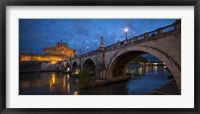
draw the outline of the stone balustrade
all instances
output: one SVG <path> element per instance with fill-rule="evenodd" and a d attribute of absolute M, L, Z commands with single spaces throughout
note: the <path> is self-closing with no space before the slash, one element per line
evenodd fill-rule
<path fill-rule="evenodd" d="M 117 43 L 104 47 L 105 51 L 109 51 L 120 48 L 125 47 L 127 45 L 132 44 L 136 44 L 144 42 L 155 39 L 159 38 L 163 38 L 160 36 L 164 35 L 163 36 L 168 34 L 170 34 L 168 35 L 173 34 L 174 31 L 180 32 L 181 26 L 180 27 L 180 23 L 181 22 L 177 21 L 176 22 L 172 24 L 155 30 L 148 32 L 145 33 L 141 35 L 132 37 L 133 38 L 122 40 L 124 41 L 118 41 Z M 97 50 L 94 50 L 87 53 L 85 53 L 81 55 L 77 56 L 78 57 L 83 57 L 97 54 L 99 52 L 98 48 Z"/>

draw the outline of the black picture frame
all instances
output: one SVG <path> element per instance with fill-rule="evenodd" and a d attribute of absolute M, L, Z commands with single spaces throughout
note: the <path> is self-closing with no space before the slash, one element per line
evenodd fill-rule
<path fill-rule="evenodd" d="M 199 72 L 199 59 L 200 39 L 199 41 L 200 35 L 200 28 L 199 30 L 200 24 L 200 1 L 198 0 L 100 0 L 96 1 L 92 0 L 0 0 L 0 15 L 1 19 L 0 28 L 1 26 L 0 33 L 0 88 L 0 112 L 3 114 L 29 114 L 33 113 L 42 114 L 54 114 L 52 113 L 61 114 L 65 114 L 63 113 L 72 114 L 76 114 L 80 113 L 87 114 L 94 114 L 92 113 L 99 114 L 106 114 L 110 113 L 119 114 L 123 113 L 130 114 L 156 113 L 169 114 L 175 114 L 173 113 L 182 114 L 196 114 L 200 113 L 199 98 L 200 94 L 199 81 L 200 83 Z M 195 101 L 194 108 L 172 108 L 174 109 L 166 108 L 158 108 L 160 109 L 154 108 L 125 108 L 115 109 L 117 108 L 112 109 L 110 108 L 106 109 L 102 108 L 83 108 L 73 108 L 61 109 L 57 108 L 51 109 L 46 108 L 36 109 L 31 108 L 27 109 L 23 108 L 18 109 L 12 108 L 6 108 L 6 6 L 87 6 L 85 5 L 90 6 L 194 6 L 195 24 L 194 22 L 195 28 L 194 27 L 195 39 L 195 48 L 194 46 L 195 52 L 195 64 L 194 68 L 195 74 L 194 87 L 195 85 L 195 97 L 194 95 Z"/>

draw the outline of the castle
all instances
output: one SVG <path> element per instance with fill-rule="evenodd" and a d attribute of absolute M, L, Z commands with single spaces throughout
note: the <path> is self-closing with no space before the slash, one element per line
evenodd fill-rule
<path fill-rule="evenodd" d="M 68 47 L 67 43 L 63 43 L 61 40 L 61 42 L 57 42 L 56 47 L 50 47 L 44 48 L 44 53 L 43 55 L 37 54 L 21 54 L 20 57 L 20 62 L 27 61 L 36 61 L 45 62 L 49 62 L 53 64 L 57 63 L 58 61 L 67 60 L 74 57 L 76 52 L 72 48 Z"/>

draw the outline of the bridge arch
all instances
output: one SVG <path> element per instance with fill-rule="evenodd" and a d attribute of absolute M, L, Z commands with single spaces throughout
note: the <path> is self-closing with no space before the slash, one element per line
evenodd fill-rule
<path fill-rule="evenodd" d="M 91 59 L 89 59 L 85 60 L 85 62 L 83 64 L 83 68 L 87 69 L 89 72 L 90 77 L 91 76 L 95 76 L 96 74 L 96 66 L 95 62 Z"/>
<path fill-rule="evenodd" d="M 136 45 L 138 46 L 133 46 L 125 48 L 126 49 L 121 49 L 112 56 L 109 63 L 108 62 L 108 66 L 107 77 L 108 75 L 110 79 L 111 77 L 112 79 L 114 70 L 117 66 L 119 67 L 123 70 L 127 68 L 133 57 L 140 55 L 144 53 L 148 53 L 156 57 L 166 64 L 166 65 L 171 72 L 174 77 L 175 80 L 178 88 L 180 91 L 181 87 L 181 68 L 179 64 L 171 57 L 162 51 L 153 47 L 148 46 L 144 45 Z M 123 63 L 125 65 L 120 65 Z M 124 74 L 120 74 L 123 75 L 125 75 L 125 71 Z M 118 72 L 120 72 L 119 70 Z"/>
<path fill-rule="evenodd" d="M 76 70 L 78 66 L 78 65 L 76 61 L 75 60 L 72 64 L 72 71 L 76 71 Z"/>

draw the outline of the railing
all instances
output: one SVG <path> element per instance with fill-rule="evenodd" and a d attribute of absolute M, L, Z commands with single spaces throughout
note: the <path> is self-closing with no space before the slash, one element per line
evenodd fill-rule
<path fill-rule="evenodd" d="M 148 32 L 138 36 L 133 37 L 129 39 L 125 39 L 124 41 L 118 42 L 116 44 L 112 44 L 112 45 L 105 47 L 105 51 L 111 51 L 109 50 L 120 48 L 130 44 L 136 44 L 147 41 L 154 39 L 156 39 L 160 37 L 160 39 L 162 35 L 166 35 L 166 34 L 174 32 L 174 31 L 180 29 L 180 23 L 178 22 L 164 27 L 162 28 L 157 29 L 153 31 Z M 113 45 L 114 45 L 114 49 L 113 46 Z M 175 28 L 176 26 L 176 29 Z"/>
<path fill-rule="evenodd" d="M 78 56 L 87 56 L 96 54 L 100 51 L 98 49 L 96 50 L 94 50 L 87 53 L 85 53 L 81 55 Z"/>
<path fill-rule="evenodd" d="M 103 49 L 105 49 L 105 51 L 109 51 L 111 50 L 120 48 L 130 44 L 137 44 L 143 42 L 144 42 L 154 39 L 161 38 L 162 35 L 165 35 L 181 29 L 180 26 L 180 20 L 179 20 L 173 24 L 166 26 L 162 28 L 157 29 L 153 31 L 148 32 L 138 36 L 133 37 L 129 39 L 125 39 L 125 40 L 120 42 L 120 41 L 114 44 L 107 46 Z M 96 54 L 100 51 L 98 49 L 87 53 L 85 53 L 79 56 L 87 56 Z"/>
<path fill-rule="evenodd" d="M 169 26 L 167 27 L 162 29 L 162 33 L 166 33 L 174 30 L 174 26 Z"/>

